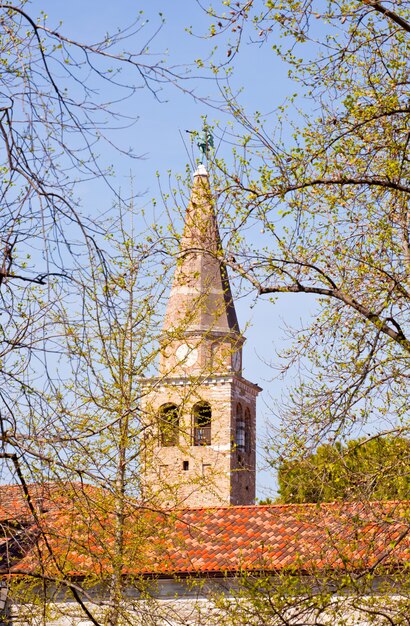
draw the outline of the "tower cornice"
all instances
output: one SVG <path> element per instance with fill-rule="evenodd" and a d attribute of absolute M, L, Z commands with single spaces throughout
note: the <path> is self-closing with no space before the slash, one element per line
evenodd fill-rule
<path fill-rule="evenodd" d="M 206 376 L 198 376 L 187 380 L 187 376 L 180 376 L 150 377 L 149 378 L 141 377 L 138 379 L 142 388 L 157 388 L 173 386 L 178 387 L 190 385 L 193 390 L 197 387 L 230 384 L 234 383 L 252 390 L 253 390 L 256 396 L 262 391 L 261 387 L 239 375 L 233 373 L 231 374 L 225 374 Z"/>

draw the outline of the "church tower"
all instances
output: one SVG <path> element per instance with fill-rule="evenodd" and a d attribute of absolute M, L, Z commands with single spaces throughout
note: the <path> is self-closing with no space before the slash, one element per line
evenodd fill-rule
<path fill-rule="evenodd" d="M 200 165 L 195 173 L 190 201 L 187 209 L 179 256 L 164 321 L 158 377 L 148 380 L 142 409 L 148 424 L 143 479 L 143 487 L 146 497 L 156 499 L 171 507 L 238 505 L 254 504 L 255 495 L 255 456 L 256 398 L 261 388 L 242 377 L 242 347 L 244 339 L 240 332 L 226 269 L 221 257 L 222 250 L 208 174 L 204 166 Z"/>

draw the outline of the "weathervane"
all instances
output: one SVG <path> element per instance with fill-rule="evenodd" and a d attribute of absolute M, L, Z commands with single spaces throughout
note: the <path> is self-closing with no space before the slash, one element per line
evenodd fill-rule
<path fill-rule="evenodd" d="M 192 135 L 196 136 L 196 142 L 201 156 L 200 161 L 203 165 L 208 159 L 210 149 L 214 148 L 214 141 L 213 136 L 208 125 L 204 124 L 202 132 L 198 133 L 195 131 L 185 131 Z"/>

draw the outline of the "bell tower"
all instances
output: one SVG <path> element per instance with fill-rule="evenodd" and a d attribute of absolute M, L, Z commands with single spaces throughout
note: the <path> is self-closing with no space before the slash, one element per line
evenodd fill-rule
<path fill-rule="evenodd" d="M 142 410 L 147 421 L 143 486 L 145 497 L 157 499 L 170 507 L 241 505 L 253 504 L 255 497 L 255 456 L 256 398 L 261 388 L 242 377 L 242 347 L 244 339 L 240 332 L 226 268 L 222 259 L 222 250 L 208 174 L 204 166 L 200 164 L 194 176 L 190 202 L 187 209 L 179 255 L 164 320 L 158 377 L 148 380 Z"/>

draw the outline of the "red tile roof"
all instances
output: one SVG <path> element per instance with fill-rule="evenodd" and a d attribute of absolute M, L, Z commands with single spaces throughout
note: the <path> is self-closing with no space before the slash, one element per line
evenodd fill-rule
<path fill-rule="evenodd" d="M 300 573 L 327 570 L 362 570 L 380 564 L 384 567 L 399 566 L 410 562 L 410 502 L 336 503 L 317 505 L 279 505 L 194 509 L 166 512 L 150 511 L 131 500 L 126 503 L 124 533 L 125 541 L 124 574 L 169 576 L 174 575 L 235 573 L 241 571 L 261 571 Z M 37 571 L 41 567 L 52 576 L 57 572 L 80 576 L 88 575 L 101 576 L 110 571 L 115 554 L 115 502 L 108 492 L 93 487 L 74 484 L 60 488 L 56 486 L 30 487 L 33 505 L 37 509 L 34 518 L 21 487 L 0 487 L 0 528 L 4 528 L 3 541 L 13 543 L 18 529 L 17 546 L 12 559 L 1 553 L 0 570 L 23 573 Z"/>

